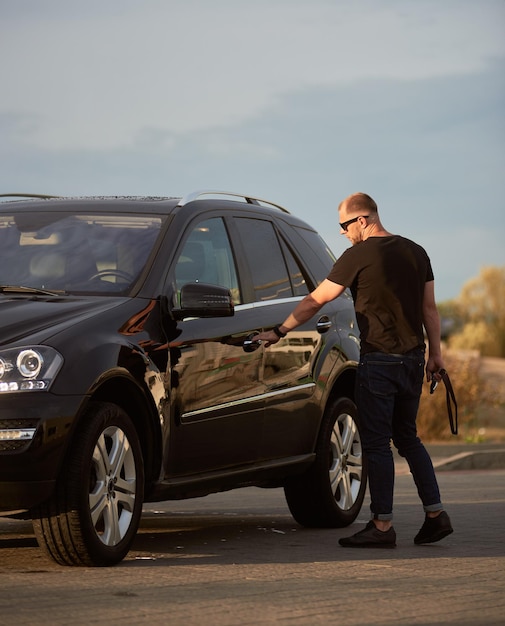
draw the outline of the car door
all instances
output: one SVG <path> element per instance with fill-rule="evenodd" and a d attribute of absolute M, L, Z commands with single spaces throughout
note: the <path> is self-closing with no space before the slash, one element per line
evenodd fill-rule
<path fill-rule="evenodd" d="M 187 228 L 181 240 L 172 269 L 172 282 L 177 293 L 184 284 L 196 282 L 226 286 L 233 295 L 235 314 L 226 318 L 185 319 L 177 323 L 177 338 L 170 342 L 170 362 L 172 420 L 168 453 L 165 460 L 166 473 L 173 476 L 214 470 L 247 464 L 257 461 L 261 437 L 264 399 L 264 384 L 261 379 L 262 363 L 262 351 L 246 352 L 243 347 L 244 341 L 257 327 L 252 310 L 240 307 L 243 301 L 242 286 L 235 261 L 233 247 L 222 216 L 196 218 Z"/>
<path fill-rule="evenodd" d="M 311 402 L 316 386 L 313 376 L 314 369 L 313 364 L 323 345 L 321 331 L 317 317 L 302 325 L 275 344 L 267 348 L 262 347 L 264 361 L 262 379 L 265 386 L 265 418 L 261 451 L 263 459 L 287 457 L 306 453 L 313 439 L 314 421 L 318 419 L 319 411 L 318 406 Z M 309 277 L 298 262 L 273 222 L 265 219 L 243 217 L 234 221 L 240 234 L 253 285 L 257 323 L 264 329 L 270 329 L 277 324 L 283 322 L 296 305 L 312 288 Z"/>

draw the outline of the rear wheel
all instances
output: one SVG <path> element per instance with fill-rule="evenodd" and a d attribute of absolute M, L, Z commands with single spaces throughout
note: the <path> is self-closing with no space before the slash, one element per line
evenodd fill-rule
<path fill-rule="evenodd" d="M 139 524 L 142 510 L 144 475 L 141 449 L 136 431 L 129 417 L 120 407 L 109 403 L 91 403 L 81 422 L 82 426 L 76 434 L 54 494 L 47 502 L 32 511 L 33 526 L 38 542 L 55 561 L 63 565 L 107 566 L 116 564 L 126 556 L 133 541 Z"/>
<path fill-rule="evenodd" d="M 329 403 L 324 413 L 316 449 L 316 459 L 312 466 L 302 475 L 290 478 L 284 489 L 290 511 L 297 522 L 308 527 L 341 527 L 349 525 L 355 520 L 361 508 L 365 494 L 367 478 L 366 465 L 362 450 L 357 418 L 356 405 L 348 398 L 339 398 Z"/>

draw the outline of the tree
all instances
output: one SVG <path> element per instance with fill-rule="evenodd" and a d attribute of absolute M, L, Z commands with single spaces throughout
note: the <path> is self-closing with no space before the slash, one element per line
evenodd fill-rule
<path fill-rule="evenodd" d="M 456 349 L 478 349 L 483 356 L 505 357 L 505 267 L 488 266 L 481 269 L 479 276 L 469 281 L 464 285 L 460 295 L 453 303 L 443 305 L 443 310 L 453 310 L 456 314 L 456 323 L 459 328 L 457 332 L 450 336 L 448 341 L 449 347 Z"/>

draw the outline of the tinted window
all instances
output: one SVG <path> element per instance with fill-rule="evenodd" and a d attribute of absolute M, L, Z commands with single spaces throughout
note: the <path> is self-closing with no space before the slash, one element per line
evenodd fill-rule
<path fill-rule="evenodd" d="M 310 266 L 311 272 L 315 274 L 315 277 L 318 284 L 325 279 L 336 260 L 336 258 L 330 248 L 318 233 L 312 230 L 295 227 L 294 229 L 297 234 L 301 235 L 301 239 L 296 242 L 296 249 L 307 262 Z"/>
<path fill-rule="evenodd" d="M 272 223 L 265 220 L 246 218 L 237 218 L 236 222 L 241 238 L 252 277 L 256 301 L 261 301 L 292 297 L 294 292 L 285 259 L 276 233 Z M 295 264 L 292 268 L 292 274 L 299 283 L 299 271 Z"/>
<path fill-rule="evenodd" d="M 176 286 L 178 291 L 184 284 L 192 282 L 199 282 L 223 286 L 230 290 L 235 304 L 239 304 L 242 301 L 231 247 L 225 226 L 221 218 L 212 218 L 199 222 L 193 226 L 184 244 L 176 262 L 175 271 Z"/>
<path fill-rule="evenodd" d="M 281 240 L 282 249 L 289 270 L 289 274 L 294 295 L 305 295 L 309 293 L 309 289 L 304 274 L 285 242 Z"/>

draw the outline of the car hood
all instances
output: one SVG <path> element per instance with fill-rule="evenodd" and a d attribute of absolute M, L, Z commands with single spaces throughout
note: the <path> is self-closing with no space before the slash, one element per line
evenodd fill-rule
<path fill-rule="evenodd" d="M 77 297 L 67 296 L 63 297 L 16 295 L 0 295 L 0 345 L 16 344 L 27 338 L 42 343 L 50 337 L 70 326 L 89 317 L 118 306 L 125 302 L 129 298 Z"/>

